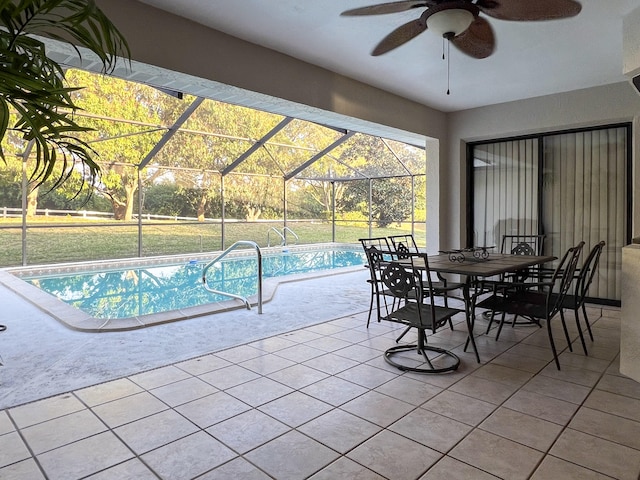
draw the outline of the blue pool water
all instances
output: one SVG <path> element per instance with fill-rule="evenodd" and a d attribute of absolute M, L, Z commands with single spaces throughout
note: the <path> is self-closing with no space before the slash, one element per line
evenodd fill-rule
<path fill-rule="evenodd" d="M 208 292 L 202 285 L 202 271 L 208 261 L 191 261 L 186 263 L 121 269 L 70 273 L 42 276 L 25 276 L 21 278 L 96 318 L 126 318 L 186 308 L 214 302 L 229 300 L 229 297 Z M 277 255 L 263 255 L 263 278 L 313 272 L 323 270 L 362 265 L 366 262 L 363 252 L 355 250 L 321 250 L 317 251 L 290 252 L 284 251 Z M 234 258 L 228 257 L 208 270 L 207 277 L 208 285 L 217 290 L 247 297 L 257 293 L 257 262 L 255 256 Z"/>

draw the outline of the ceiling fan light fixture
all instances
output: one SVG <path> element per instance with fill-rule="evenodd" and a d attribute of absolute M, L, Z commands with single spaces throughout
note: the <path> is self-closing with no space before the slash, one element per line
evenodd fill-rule
<path fill-rule="evenodd" d="M 439 11 L 432 14 L 427 18 L 426 23 L 429 30 L 441 36 L 449 37 L 452 36 L 457 36 L 467 30 L 475 18 L 474 14 L 469 10 L 460 8 L 452 8 Z"/>

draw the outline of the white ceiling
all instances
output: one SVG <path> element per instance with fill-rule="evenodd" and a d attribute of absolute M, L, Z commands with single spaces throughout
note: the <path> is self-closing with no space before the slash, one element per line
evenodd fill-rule
<path fill-rule="evenodd" d="M 464 55 L 452 47 L 450 59 L 450 95 L 446 95 L 447 85 L 447 62 L 442 60 L 443 41 L 428 30 L 394 51 L 378 57 L 371 57 L 370 52 L 383 37 L 400 25 L 418 17 L 422 9 L 387 15 L 360 17 L 343 17 L 339 14 L 344 10 L 383 2 L 374 0 L 140 0 L 145 3 L 195 21 L 234 36 L 272 49 L 446 112 L 461 110 L 509 101 L 625 81 L 622 71 L 622 23 L 624 16 L 640 5 L 640 0 L 581 0 L 582 12 L 575 18 L 543 22 L 508 22 L 487 17 L 495 31 L 497 46 L 495 53 L 487 59 L 477 60 Z"/>

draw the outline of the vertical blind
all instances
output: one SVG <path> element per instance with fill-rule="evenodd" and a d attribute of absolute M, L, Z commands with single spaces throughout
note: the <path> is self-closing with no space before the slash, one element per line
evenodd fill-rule
<path fill-rule="evenodd" d="M 626 244 L 628 211 L 627 172 L 629 159 L 627 126 L 541 136 L 473 146 L 473 223 L 474 241 L 476 245 L 499 245 L 503 234 L 545 234 L 544 253 L 560 257 L 568 248 L 583 240 L 585 244 L 584 259 L 592 247 L 602 239 L 606 242 L 597 275 L 589 293 L 589 297 L 620 301 L 621 247 Z"/>
<path fill-rule="evenodd" d="M 532 139 L 510 141 L 474 146 L 473 157 L 474 165 L 473 172 L 474 194 L 473 208 L 474 224 L 474 246 L 495 246 L 500 249 L 502 235 L 527 234 L 538 234 L 538 142 Z"/>

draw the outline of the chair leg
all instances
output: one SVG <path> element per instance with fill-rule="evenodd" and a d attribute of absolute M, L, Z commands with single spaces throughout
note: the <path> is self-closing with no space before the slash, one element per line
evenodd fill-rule
<path fill-rule="evenodd" d="M 583 302 L 582 307 L 583 313 L 585 321 L 588 331 L 591 341 L 594 341 L 594 339 L 591 328 L 586 311 L 586 308 Z"/>
<path fill-rule="evenodd" d="M 396 343 L 397 343 L 410 331 L 412 327 L 410 325 L 409 328 L 408 326 L 398 338 L 397 336 Z"/>
<path fill-rule="evenodd" d="M 555 345 L 551 328 L 551 324 L 548 318 L 546 322 L 547 326 L 548 336 L 554 358 L 554 360 L 558 370 L 561 370 L 560 366 L 556 348 Z"/>
<path fill-rule="evenodd" d="M 575 308 L 574 312 L 576 324 L 580 338 L 585 356 L 588 356 L 588 354 L 584 337 L 581 326 L 581 323 L 579 317 L 579 308 Z"/>
<path fill-rule="evenodd" d="M 560 315 L 562 326 L 564 331 L 565 337 L 567 341 L 568 347 L 571 352 L 573 352 L 572 345 L 568 331 L 565 320 L 563 311 L 564 310 L 560 309 Z"/>
<path fill-rule="evenodd" d="M 367 329 L 369 326 L 371 317 L 373 310 L 374 298 L 375 294 L 374 290 L 374 286 L 372 284 L 371 289 L 371 296 L 369 310 L 367 321 Z"/>
<path fill-rule="evenodd" d="M 496 341 L 498 340 L 503 327 L 506 315 L 506 314 L 504 311 L 501 316 L 501 318 L 496 336 Z M 493 320 L 493 314 L 492 316 L 492 322 Z"/>
<path fill-rule="evenodd" d="M 446 292 L 445 292 L 443 296 L 444 300 L 444 305 L 447 309 L 448 307 L 448 296 Z M 451 330 L 453 331 L 454 329 L 453 325 L 452 320 L 453 319 L 449 318 L 448 322 Z"/>

